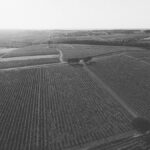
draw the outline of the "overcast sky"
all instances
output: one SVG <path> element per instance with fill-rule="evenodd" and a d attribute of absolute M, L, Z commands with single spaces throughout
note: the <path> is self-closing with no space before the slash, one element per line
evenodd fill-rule
<path fill-rule="evenodd" d="M 101 29 L 122 28 L 150 28 L 150 0 L 0 0 L 0 29 Z"/>

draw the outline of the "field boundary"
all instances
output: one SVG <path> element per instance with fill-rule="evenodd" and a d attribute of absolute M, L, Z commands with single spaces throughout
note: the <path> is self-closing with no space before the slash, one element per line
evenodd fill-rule
<path fill-rule="evenodd" d="M 58 62 L 59 63 L 52 63 L 52 62 L 48 64 L 35 65 L 27 66 L 20 67 L 16 67 L 10 68 L 0 69 L 0 72 L 6 71 L 17 70 L 23 70 L 36 68 L 47 67 L 56 65 L 67 64 L 66 62 L 62 63 Z"/>
<path fill-rule="evenodd" d="M 133 137 L 133 139 L 136 134 L 138 135 L 136 131 L 134 130 L 124 133 L 112 136 L 99 140 L 92 142 L 88 144 L 86 144 L 82 146 L 77 148 L 77 147 L 72 148 L 71 150 L 89 150 L 93 148 L 95 148 L 104 144 L 114 142 L 118 140 L 121 140 L 125 138 Z M 67 149 L 65 150 L 69 150 L 71 149 Z"/>
<path fill-rule="evenodd" d="M 137 58 L 133 56 L 127 55 L 129 54 L 124 54 L 124 56 L 125 56 L 132 59 L 143 63 L 147 65 L 150 65 L 150 63 L 147 62 L 139 58 Z"/>

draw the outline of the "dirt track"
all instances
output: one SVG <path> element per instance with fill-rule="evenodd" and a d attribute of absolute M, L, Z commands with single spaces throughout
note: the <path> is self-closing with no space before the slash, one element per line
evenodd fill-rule
<path fill-rule="evenodd" d="M 58 55 L 38 55 L 34 56 L 30 56 L 18 57 L 2 58 L 1 58 L 0 62 L 1 61 L 9 61 L 22 60 L 27 60 L 31 59 L 35 60 L 33 59 L 47 58 L 57 58 L 60 56 Z"/>

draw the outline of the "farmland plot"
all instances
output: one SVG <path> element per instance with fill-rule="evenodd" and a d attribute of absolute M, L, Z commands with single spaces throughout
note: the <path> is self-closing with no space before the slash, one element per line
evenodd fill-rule
<path fill-rule="evenodd" d="M 93 45 L 84 45 L 74 44 L 72 45 L 66 44 L 62 45 L 60 45 L 60 50 L 62 50 L 64 57 L 65 61 L 66 60 L 69 58 L 82 58 L 90 56 L 105 55 L 121 52 L 136 51 L 144 51 L 144 49 L 135 47 L 116 46 L 105 46 L 101 45 L 97 46 Z"/>
<path fill-rule="evenodd" d="M 125 150 L 123 149 L 128 150 L 148 150 L 149 148 L 149 144 L 145 142 L 145 139 L 149 137 L 146 135 L 141 135 L 143 136 L 135 137 L 130 137 L 121 139 L 105 144 L 99 146 L 91 149 L 89 150 Z"/>
<path fill-rule="evenodd" d="M 100 60 L 96 63 L 88 67 L 96 74 L 118 94 L 132 109 L 136 111 L 141 115 L 148 118 L 150 117 L 150 108 L 149 110 L 150 104 L 150 100 L 149 102 L 150 94 L 150 67 L 147 63 L 141 62 L 131 57 L 123 56 L 117 56 L 111 57 L 107 59 L 102 59 Z"/>
<path fill-rule="evenodd" d="M 3 58 L 16 57 L 27 56 L 42 55 L 48 55 L 59 54 L 58 50 L 57 52 L 55 48 L 47 46 L 49 45 L 47 44 L 41 44 L 39 45 L 34 45 L 21 48 L 18 48 L 18 49 L 8 53 L 2 57 L 5 57 Z"/>
<path fill-rule="evenodd" d="M 146 52 L 136 52 L 128 53 L 126 54 L 132 57 L 134 57 L 147 63 L 150 63 L 150 52 L 148 51 Z"/>
<path fill-rule="evenodd" d="M 135 52 L 127 53 L 127 55 L 132 56 L 139 59 L 148 58 L 150 58 L 150 52 L 148 51 L 144 52 L 140 51 L 142 52 Z"/>
<path fill-rule="evenodd" d="M 97 86 L 84 70 L 80 67 L 74 68 L 67 65 L 62 65 L 58 66 L 54 66 L 42 68 L 2 72 L 0 75 L 0 141 L 0 149 L 5 149 L 18 150 L 23 149 L 28 150 L 28 149 L 61 150 L 74 147 L 81 147 L 82 145 L 106 138 L 107 137 L 125 133 L 132 130 L 130 123 L 132 118 L 107 92 Z"/>
<path fill-rule="evenodd" d="M 5 61 L 1 61 L 0 64 L 0 69 L 14 68 L 19 67 L 29 66 L 40 65 L 46 64 L 57 63 L 59 62 L 59 59 L 57 58 L 40 58 L 38 59 L 20 60 Z"/>

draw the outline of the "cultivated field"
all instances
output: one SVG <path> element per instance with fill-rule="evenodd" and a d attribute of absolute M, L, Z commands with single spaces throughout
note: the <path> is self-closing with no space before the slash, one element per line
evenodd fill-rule
<path fill-rule="evenodd" d="M 150 116 L 150 109 L 149 111 L 150 103 L 149 99 L 150 97 L 150 68 L 148 64 L 139 61 L 130 57 L 121 55 L 122 56 L 113 56 L 106 59 L 99 60 L 99 61 L 94 64 L 89 66 L 90 69 L 95 72 L 95 74 L 111 87 L 131 108 L 139 113 L 139 115 L 149 118 Z"/>
<path fill-rule="evenodd" d="M 38 31 L 36 30 L 0 30 L 0 47 L 12 48 L 28 46 L 38 44 L 47 43 L 47 42 L 49 38 L 50 34 L 52 34 L 51 31 L 47 30 Z"/>
<path fill-rule="evenodd" d="M 140 59 L 149 58 L 150 58 L 150 51 L 144 51 L 146 52 L 140 51 L 142 52 L 131 52 L 126 54 L 133 57 Z"/>
<path fill-rule="evenodd" d="M 66 31 L 54 32 L 51 36 L 50 34 L 50 39 L 51 43 L 57 43 L 74 44 L 78 44 L 97 45 L 103 45 L 120 46 L 137 46 L 141 47 L 150 48 L 150 44 L 149 40 L 144 40 L 150 37 L 150 33 L 149 30 L 88 30 L 86 31 Z"/>
<path fill-rule="evenodd" d="M 49 30 L 37 31 L 13 31 L 0 31 L 0 118 L 0 150 L 134 150 L 148 150 L 150 146 L 149 142 L 150 132 L 138 130 L 134 125 L 139 118 L 138 117 L 150 119 L 150 46 L 149 42 L 150 30 L 100 30 L 74 31 L 68 30 L 64 31 L 60 30 L 48 31 Z"/>
<path fill-rule="evenodd" d="M 136 47 L 117 46 L 113 46 L 99 45 L 84 45 L 74 44 L 76 45 L 72 44 L 73 45 L 69 44 L 62 44 L 64 45 L 59 45 L 59 49 L 63 52 L 63 59 L 66 60 L 70 58 L 82 58 L 92 56 L 90 57 L 94 56 L 98 56 L 109 55 L 117 53 L 127 52 L 138 51 L 145 51 L 145 49 Z"/>
<path fill-rule="evenodd" d="M 80 67 L 74 68 L 67 65 L 62 65 L 58 66 L 53 66 L 45 68 L 29 69 L 14 71 L 0 72 L 0 111 L 1 116 L 0 119 L 1 123 L 0 127 L 1 139 L 0 149 L 9 149 L 13 150 L 28 149 L 40 149 L 49 150 L 47 149 L 56 150 L 65 149 L 73 147 L 80 147 L 85 144 L 89 144 L 96 140 L 100 140 L 112 136 L 124 133 L 132 130 L 131 123 L 132 117 L 105 91 L 97 86 L 84 70 Z"/>
<path fill-rule="evenodd" d="M 48 44 L 39 44 L 41 45 L 36 45 L 28 46 L 21 48 L 19 48 L 10 52 L 5 54 L 4 56 L 3 54 L 3 58 L 16 57 L 30 56 L 43 55 L 51 55 L 58 54 L 60 53 L 56 50 L 57 49 L 52 47 L 52 45 L 50 48 Z"/>

